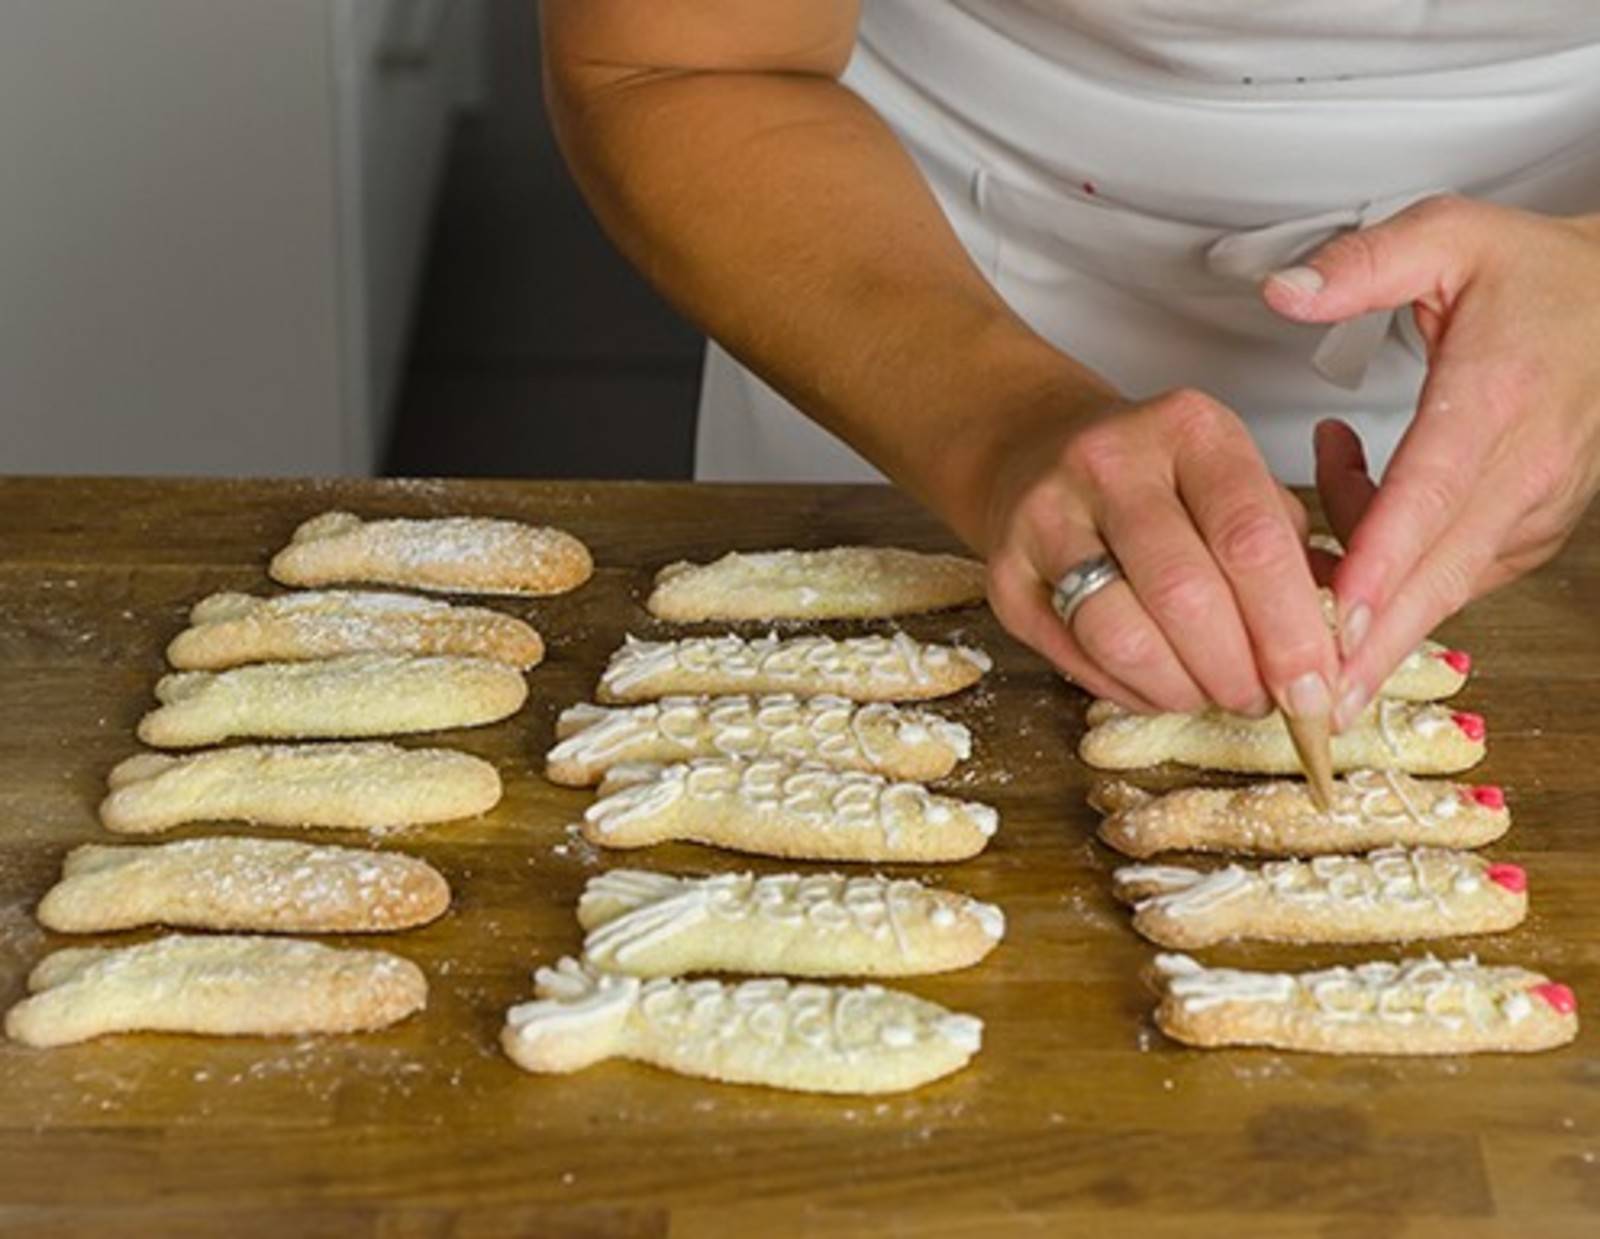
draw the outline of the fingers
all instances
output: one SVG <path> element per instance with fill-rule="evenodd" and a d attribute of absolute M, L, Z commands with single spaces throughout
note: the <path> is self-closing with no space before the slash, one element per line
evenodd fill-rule
<path fill-rule="evenodd" d="M 1089 653 L 1111 652 L 1119 625 L 1142 627 L 1139 611 L 1171 648 L 1188 684 L 1199 686 L 1197 703 L 1175 708 L 1198 709 L 1207 699 L 1235 712 L 1262 715 L 1272 705 L 1257 673 L 1250 640 L 1230 586 L 1171 487 L 1148 486 L 1119 493 L 1101 514 L 1101 532 L 1124 570 L 1132 595 L 1106 599 L 1108 606 L 1082 609 L 1076 618 L 1077 637 Z M 1171 668 L 1158 668 L 1167 686 L 1179 688 Z M 1141 680 L 1118 671 L 1138 687 Z"/>
<path fill-rule="evenodd" d="M 1096 696 L 1108 698 L 1128 708 L 1143 713 L 1159 712 L 1158 706 L 1101 669 L 1083 651 L 1050 602 L 1053 583 L 1047 583 L 1028 559 L 1017 550 L 1006 550 L 992 558 L 988 574 L 989 598 L 996 614 L 1011 634 L 1043 655 L 1064 675 Z"/>
<path fill-rule="evenodd" d="M 1475 391 L 1474 364 L 1456 364 L 1442 358 L 1424 387 L 1416 416 L 1398 446 L 1381 485 L 1370 498 L 1346 541 L 1347 553 L 1334 578 L 1341 624 L 1350 643 L 1359 643 L 1365 626 L 1412 578 L 1430 549 L 1473 508 L 1497 501 L 1482 492 L 1480 480 L 1502 437 L 1504 417 Z"/>
<path fill-rule="evenodd" d="M 1424 199 L 1380 224 L 1342 234 L 1320 248 L 1301 265 L 1272 273 L 1262 284 L 1262 296 L 1272 310 L 1300 322 L 1336 322 L 1376 309 L 1396 308 L 1420 301 L 1427 305 L 1450 301 L 1462 284 L 1486 208 L 1445 197 Z"/>
<path fill-rule="evenodd" d="M 1319 423 L 1315 430 L 1316 484 L 1323 508 L 1335 537 L 1347 545 L 1377 489 L 1370 476 L 1367 462 L 1360 438 L 1347 423 L 1330 418 Z"/>
<path fill-rule="evenodd" d="M 1515 506 L 1503 504 L 1475 512 L 1432 547 L 1404 586 L 1370 624 L 1370 632 L 1352 649 L 1341 675 L 1334 725 L 1345 728 L 1359 715 L 1388 675 L 1434 628 L 1485 589 L 1501 582 L 1503 575 L 1494 572 L 1497 549 L 1504 544 L 1517 516 Z"/>
<path fill-rule="evenodd" d="M 1304 536 L 1284 511 L 1280 491 L 1242 427 L 1220 420 L 1215 433 L 1190 441 L 1176 457 L 1179 494 L 1232 593 L 1266 688 L 1282 708 L 1300 717 L 1328 717 L 1338 662 L 1306 555 Z"/>

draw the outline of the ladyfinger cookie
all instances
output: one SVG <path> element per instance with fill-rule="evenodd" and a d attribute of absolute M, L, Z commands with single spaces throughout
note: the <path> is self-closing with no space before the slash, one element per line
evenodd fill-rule
<path fill-rule="evenodd" d="M 380 932 L 410 928 L 435 920 L 449 908 L 450 890 L 444 878 L 423 860 L 403 854 L 246 837 L 213 837 L 146 846 L 80 846 L 67 855 L 60 881 L 45 895 L 37 910 L 38 921 L 49 930 L 72 933 L 106 932 L 159 924 L 189 928 L 296 933 Z"/>
<path fill-rule="evenodd" d="M 834 638 L 822 636 L 744 638 L 733 634 L 652 643 L 628 637 L 624 646 L 613 655 L 600 680 L 596 697 L 603 703 L 627 703 L 685 694 L 794 693 L 805 695 L 833 694 L 858 701 L 911 701 L 947 696 L 975 684 L 993 664 L 982 650 L 921 642 L 901 632 L 889 637 Z"/>
<path fill-rule="evenodd" d="M 538 632 L 520 619 L 487 608 L 452 605 L 440 600 L 395 593 L 351 591 L 306 591 L 265 598 L 234 592 L 212 594 L 192 608 L 189 626 L 168 645 L 167 659 L 177 669 L 221 670 L 247 663 L 323 659 L 367 651 L 488 658 L 525 670 L 542 661 L 544 647 Z"/>
<path fill-rule="evenodd" d="M 999 907 L 908 879 L 796 873 L 756 876 L 748 872 L 693 878 L 620 868 L 589 879 L 576 912 L 585 931 L 584 960 L 595 969 L 643 977 L 670 976 L 700 971 L 809 976 L 900 976 L 942 972 L 968 967 L 984 959 L 1004 935 L 1005 919 Z"/>
<path fill-rule="evenodd" d="M 1204 967 L 1185 955 L 1159 955 L 1150 976 L 1161 995 L 1155 1018 L 1162 1031 L 1179 1042 L 1202 1047 L 1246 1045 L 1335 1054 L 1449 1055 L 1480 1052 L 1528 1052 L 1554 1048 L 1572 1041 L 1578 1032 L 1577 1002 L 1570 988 L 1522 967 L 1482 965 L 1471 956 L 1446 962 L 1430 956 L 1293 974 Z"/>
<path fill-rule="evenodd" d="M 100 806 L 101 823 L 112 832 L 135 834 L 156 833 L 190 821 L 237 820 L 270 826 L 381 829 L 466 818 L 486 812 L 501 800 L 502 784 L 494 765 L 468 754 L 439 748 L 409 749 L 381 741 L 340 744 L 246 745 L 179 756 L 146 752 L 126 759 L 109 773 L 109 793 Z"/>
<path fill-rule="evenodd" d="M 1452 697 L 1465 686 L 1471 670 L 1471 657 L 1466 651 L 1449 647 L 1433 640 L 1425 640 L 1418 649 L 1409 654 L 1391 674 L 1380 690 L 1380 695 L 1401 700 L 1418 701 L 1436 701 Z"/>
<path fill-rule="evenodd" d="M 1188 787 L 1156 795 L 1119 780 L 1104 781 L 1091 790 L 1090 803 L 1106 815 L 1097 832 L 1103 842 L 1130 857 L 1143 858 L 1167 851 L 1228 852 L 1260 856 L 1301 856 L 1363 851 L 1390 846 L 1437 845 L 1455 848 L 1477 848 L 1500 838 L 1511 825 L 1504 795 L 1498 786 L 1422 781 L 1395 771 L 1362 770 L 1335 781 L 1333 805 L 1326 812 L 1317 806 L 1303 782 L 1272 781 L 1235 788 Z"/>
<path fill-rule="evenodd" d="M 880 618 L 965 606 L 982 601 L 985 595 L 985 565 L 980 561 L 958 556 L 870 546 L 842 546 L 824 550 L 777 550 L 762 552 L 731 552 L 706 565 L 681 560 L 660 569 L 646 607 L 655 617 L 675 622 L 857 619 Z"/>
<path fill-rule="evenodd" d="M 570 1073 L 614 1057 L 647 1063 L 685 1075 L 799 1091 L 844 1094 L 875 1094 L 910 1090 L 963 1068 L 981 1047 L 982 1022 L 905 993 L 870 985 L 854 988 L 763 978 L 734 985 L 712 980 L 641 979 L 596 972 L 569 958 L 536 973 L 536 1000 L 509 1009 L 501 1040 L 505 1052 L 520 1068 L 537 1073 Z"/>
<path fill-rule="evenodd" d="M 11 1039 L 40 1048 L 65 1045 L 112 1033 L 146 1031 L 225 1035 L 295 1036 L 375 1030 L 395 1023 L 426 1006 L 427 986 L 422 972 L 412 962 L 384 951 L 330 948 L 314 942 L 258 936 L 198 936 L 175 934 L 125 948 L 67 948 L 45 958 L 28 978 L 30 996 L 7 1012 L 5 1031 Z"/>
<path fill-rule="evenodd" d="M 310 587 L 341 583 L 377 583 L 438 592 L 528 595 L 561 594 L 587 582 L 593 571 L 591 555 L 582 542 L 565 531 L 508 520 L 474 517 L 364 520 L 348 512 L 330 511 L 304 522 L 293 533 L 291 543 L 275 555 L 268 570 L 274 579 L 288 585 Z"/>
<path fill-rule="evenodd" d="M 1079 754 L 1087 764 L 1104 769 L 1133 769 L 1170 761 L 1200 768 L 1247 773 L 1298 773 L 1301 767 L 1283 717 L 1276 712 L 1258 720 L 1217 711 L 1140 715 L 1129 713 L 1109 701 L 1095 701 L 1088 711 L 1089 728 L 1080 741 Z M 1409 703 L 1386 698 L 1377 700 L 1350 728 L 1332 738 L 1332 758 L 1335 771 L 1369 768 L 1397 769 L 1413 773 L 1442 774 L 1465 770 L 1481 761 L 1485 753 L 1485 725 L 1482 717 L 1430 703 Z"/>
<path fill-rule="evenodd" d="M 797 763 L 815 762 L 838 769 L 871 770 L 897 779 L 926 780 L 941 778 L 972 752 L 969 729 L 930 711 L 881 703 L 859 704 L 835 695 L 804 698 L 784 694 L 766 696 L 674 697 L 633 707 L 609 708 L 579 703 L 562 713 L 555 728 L 559 742 L 547 754 L 547 778 L 562 785 L 594 785 L 612 765 L 634 762 L 678 762 L 698 757 L 779 758 Z"/>
<path fill-rule="evenodd" d="M 1441 700 L 1452 696 L 1465 685 L 1471 668 L 1471 656 L 1465 651 L 1452 648 L 1427 638 L 1395 668 L 1376 695 L 1411 701 Z M 1339 628 L 1337 599 L 1332 589 L 1324 587 L 1319 592 L 1324 615 L 1330 629 L 1337 634 Z"/>
<path fill-rule="evenodd" d="M 139 739 L 155 747 L 191 747 L 212 744 L 237 736 L 278 738 L 363 737 L 401 734 L 488 724 L 513 715 L 526 700 L 527 686 L 521 672 L 502 663 L 472 658 L 358 654 L 317 662 L 256 664 L 221 672 L 183 672 L 162 677 L 155 689 L 161 707 L 147 714 L 138 727 Z"/>
<path fill-rule="evenodd" d="M 1325 943 L 1406 941 L 1501 932 L 1522 923 L 1527 914 L 1527 874 L 1517 865 L 1489 862 L 1471 853 L 1435 848 L 1387 848 L 1362 856 L 1326 856 L 1249 866 L 1235 863 L 1210 872 L 1181 866 L 1127 866 L 1114 873 L 1116 897 L 1134 905 L 1133 927 L 1150 941 L 1172 948 L 1198 949 L 1229 940 Z"/>
<path fill-rule="evenodd" d="M 676 839 L 762 855 L 798 859 L 870 862 L 936 863 L 966 859 L 982 851 L 998 827 L 998 813 L 990 806 L 934 794 L 920 784 L 891 781 L 873 774 L 794 765 L 776 760 L 698 759 L 668 766 L 636 765 L 612 767 L 600 788 L 600 799 L 587 810 L 581 829 L 588 842 L 611 848 L 636 848 Z"/>

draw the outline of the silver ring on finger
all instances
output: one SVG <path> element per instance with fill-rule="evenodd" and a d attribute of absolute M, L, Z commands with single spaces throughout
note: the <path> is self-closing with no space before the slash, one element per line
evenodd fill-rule
<path fill-rule="evenodd" d="M 1101 553 L 1089 557 L 1075 564 L 1064 573 L 1054 587 L 1051 605 L 1064 623 L 1070 625 L 1075 612 L 1093 595 L 1122 577 L 1122 573 L 1115 559 L 1108 553 Z"/>

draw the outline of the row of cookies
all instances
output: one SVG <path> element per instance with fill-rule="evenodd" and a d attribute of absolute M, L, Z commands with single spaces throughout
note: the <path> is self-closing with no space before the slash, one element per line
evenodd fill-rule
<path fill-rule="evenodd" d="M 1190 951 L 1232 940 L 1343 944 L 1417 940 L 1497 933 L 1521 924 L 1527 913 L 1527 876 L 1519 866 L 1488 861 L 1470 851 L 1500 838 L 1511 824 L 1502 789 L 1412 777 L 1456 773 L 1478 763 L 1486 750 L 1483 718 L 1438 704 L 1463 686 L 1471 663 L 1465 654 L 1430 643 L 1407 659 L 1363 718 L 1334 742 L 1334 767 L 1341 772 L 1331 806 L 1320 808 L 1303 783 L 1282 781 L 1227 788 L 1189 787 L 1155 796 L 1121 780 L 1097 786 L 1091 801 L 1105 816 L 1098 833 L 1108 845 L 1141 861 L 1171 849 L 1280 859 L 1210 868 L 1153 864 L 1123 867 L 1113 875 L 1115 895 L 1133 908 L 1134 929 L 1159 946 Z M 1258 1045 L 1323 1052 L 1420 1054 L 1552 1048 L 1576 1035 L 1575 1002 L 1568 988 L 1527 969 L 1424 956 L 1293 974 L 1206 967 L 1186 954 L 1158 956 L 1149 975 L 1160 996 L 1155 1020 L 1165 1033 L 1193 1046 Z M 1244 774 L 1286 773 L 1297 765 L 1283 719 L 1244 720 L 1216 713 L 1136 718 L 1097 704 L 1079 751 L 1092 766 L 1125 769 L 1166 760 Z"/>
<path fill-rule="evenodd" d="M 531 1072 L 565 1072 L 616 1056 L 713 1079 L 824 1092 L 875 1093 L 915 1087 L 963 1067 L 981 1045 L 982 1021 L 878 984 L 850 987 L 819 983 L 825 978 L 913 976 L 972 966 L 987 956 L 1005 932 L 1000 908 L 914 880 L 829 872 L 687 876 L 616 868 L 589 881 L 576 911 L 585 935 L 581 955 L 536 972 L 536 999 L 510 1009 L 501 1041 L 512 1060 Z M 999 824 L 992 807 L 935 793 L 923 781 L 944 777 L 972 751 L 968 729 L 917 703 L 959 692 L 977 682 L 990 665 L 981 651 L 893 636 L 771 635 L 749 638 L 733 634 L 649 642 L 629 638 L 601 674 L 596 699 L 563 712 L 546 771 L 553 782 L 599 789 L 580 826 L 587 840 L 605 849 L 631 849 L 674 839 L 789 860 L 869 863 L 958 861 L 980 853 Z M 957 558 L 875 548 L 838 548 L 828 551 L 730 555 L 710 565 L 672 565 L 660 573 L 648 609 L 670 622 L 876 618 L 970 603 L 982 598 L 981 566 Z M 740 984 L 684 977 L 705 972 L 755 975 Z"/>
<path fill-rule="evenodd" d="M 37 910 L 42 925 L 61 933 L 98 933 L 152 926 L 237 932 L 215 935 L 169 934 L 133 947 L 58 950 L 33 970 L 26 999 L 7 1015 L 7 1034 L 32 1045 L 62 1045 L 113 1031 L 164 1030 L 224 1034 L 351 1032 L 388 1026 L 425 1006 L 427 982 L 414 963 L 386 951 L 341 949 L 262 934 L 383 933 L 428 923 L 448 910 L 450 887 L 433 866 L 403 853 L 240 836 L 214 836 L 150 845 L 76 848 Z M 140 722 L 139 737 L 156 748 L 188 748 L 240 737 L 294 740 L 383 736 L 492 722 L 514 713 L 527 697 L 522 672 L 542 659 L 543 643 L 530 625 L 498 612 L 398 593 L 309 590 L 268 598 L 226 592 L 201 600 L 167 652 L 176 671 L 156 686 L 160 705 Z M 373 830 L 474 815 L 492 808 L 502 793 L 495 767 L 466 753 L 370 743 L 244 745 L 185 754 L 143 753 L 112 770 L 100 820 L 115 834 L 152 835 L 188 822 L 236 820 L 274 826 Z M 273 578 L 295 587 L 350 582 L 453 591 L 543 593 L 574 588 L 591 574 L 589 554 L 571 535 L 510 522 L 469 519 L 369 522 L 332 512 L 304 524 L 270 565 Z"/>

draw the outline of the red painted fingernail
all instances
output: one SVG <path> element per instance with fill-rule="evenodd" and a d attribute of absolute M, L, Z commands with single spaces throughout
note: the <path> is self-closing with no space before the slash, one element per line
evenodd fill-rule
<path fill-rule="evenodd" d="M 1459 674 L 1464 676 L 1469 674 L 1472 666 L 1472 659 L 1470 654 L 1464 650 L 1448 649 L 1438 653 L 1437 657 Z"/>
<path fill-rule="evenodd" d="M 1466 788 L 1467 796 L 1481 806 L 1493 810 L 1499 810 L 1505 807 L 1505 795 L 1502 789 L 1496 785 L 1482 785 Z"/>
<path fill-rule="evenodd" d="M 1556 1011 L 1562 1014 L 1574 1014 L 1577 1010 L 1577 1001 L 1573 990 L 1567 985 L 1556 982 L 1548 982 L 1531 987 L 1530 992 L 1541 998 Z"/>
<path fill-rule="evenodd" d="M 1486 875 L 1489 880 L 1511 892 L 1518 893 L 1525 891 L 1528 885 L 1526 871 L 1520 866 L 1509 863 L 1494 863 L 1487 866 Z"/>
<path fill-rule="evenodd" d="M 1470 741 L 1482 741 L 1486 735 L 1486 724 L 1484 718 L 1480 715 L 1468 712 L 1457 712 L 1452 715 L 1454 721 Z"/>

